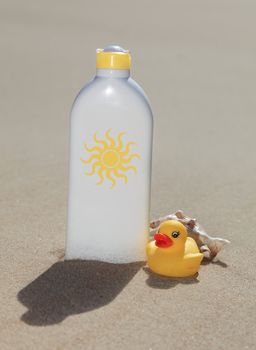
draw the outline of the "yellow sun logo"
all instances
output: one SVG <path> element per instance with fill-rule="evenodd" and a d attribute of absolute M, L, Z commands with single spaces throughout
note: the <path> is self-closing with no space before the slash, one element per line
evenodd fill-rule
<path fill-rule="evenodd" d="M 86 176 L 91 176 L 97 173 L 99 177 L 98 185 L 102 184 L 106 178 L 110 180 L 112 184 L 110 188 L 114 188 L 116 184 L 116 178 L 122 178 L 126 184 L 128 181 L 128 177 L 123 173 L 131 170 L 135 173 L 138 171 L 134 165 L 125 166 L 133 160 L 131 159 L 135 158 L 140 159 L 139 155 L 135 153 L 130 154 L 130 147 L 136 144 L 136 142 L 129 142 L 125 144 L 122 138 L 125 133 L 123 132 L 119 133 L 116 140 L 110 135 L 111 129 L 110 129 L 105 132 L 105 139 L 98 139 L 96 133 L 95 133 L 93 138 L 96 144 L 94 147 L 90 148 L 84 143 L 84 148 L 92 154 L 87 160 L 80 158 L 85 165 L 92 163 L 92 168 L 90 172 L 86 172 Z"/>

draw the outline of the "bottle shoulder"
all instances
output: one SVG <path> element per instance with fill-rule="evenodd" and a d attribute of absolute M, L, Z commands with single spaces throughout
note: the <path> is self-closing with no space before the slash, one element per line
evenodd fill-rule
<path fill-rule="evenodd" d="M 149 99 L 146 93 L 142 87 L 133 79 L 131 77 L 128 79 L 128 83 L 132 88 L 133 89 L 140 95 L 141 95 L 142 98 L 145 99 L 150 108 L 151 108 Z"/>
<path fill-rule="evenodd" d="M 72 108 L 72 110 L 74 106 L 80 102 L 80 100 L 84 98 L 93 87 L 94 78 L 92 79 L 85 84 L 80 90 L 76 96 L 73 102 Z"/>
<path fill-rule="evenodd" d="M 109 79 L 98 77 L 97 76 L 90 81 L 81 89 L 76 98 L 73 104 L 72 109 L 77 106 L 84 105 L 93 105 L 102 104 L 119 106 L 123 104 L 126 105 L 133 106 L 137 105 L 138 107 L 147 109 L 150 114 L 152 113 L 149 100 L 146 94 L 140 85 L 136 81 L 131 78 L 113 78 Z"/>

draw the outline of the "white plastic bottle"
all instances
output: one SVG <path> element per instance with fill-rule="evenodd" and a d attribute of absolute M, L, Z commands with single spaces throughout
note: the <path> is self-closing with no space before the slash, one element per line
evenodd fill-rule
<path fill-rule="evenodd" d="M 82 89 L 76 99 L 73 106 L 71 116 L 70 159 L 68 226 L 66 245 L 66 259 L 75 259 L 98 260 L 116 263 L 124 263 L 145 260 L 145 248 L 148 238 L 150 191 L 153 118 L 148 99 L 140 86 L 130 78 L 130 68 L 131 58 L 129 52 L 117 46 L 110 46 L 102 50 L 96 50 L 97 69 L 95 78 Z"/>

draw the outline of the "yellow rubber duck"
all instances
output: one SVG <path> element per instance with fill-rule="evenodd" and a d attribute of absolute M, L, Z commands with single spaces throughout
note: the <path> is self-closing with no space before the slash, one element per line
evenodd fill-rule
<path fill-rule="evenodd" d="M 200 253 L 196 243 L 191 237 L 187 237 L 187 232 L 185 226 L 180 222 L 173 220 L 168 220 L 161 224 L 158 231 L 154 236 L 154 240 L 148 243 L 146 250 L 149 268 L 154 272 L 163 276 L 180 277 L 192 276 L 198 272 L 201 262 L 203 258 L 203 254 Z"/>

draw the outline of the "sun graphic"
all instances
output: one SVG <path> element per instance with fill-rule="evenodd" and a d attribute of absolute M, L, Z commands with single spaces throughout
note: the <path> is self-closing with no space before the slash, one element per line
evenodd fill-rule
<path fill-rule="evenodd" d="M 110 135 L 111 129 L 110 129 L 105 132 L 105 139 L 98 139 L 96 133 L 95 133 L 93 138 L 96 145 L 90 149 L 85 143 L 84 147 L 91 155 L 87 160 L 80 158 L 83 163 L 87 165 L 91 163 L 92 167 L 90 172 L 86 172 L 86 176 L 91 176 L 97 173 L 99 177 L 98 185 L 100 185 L 104 182 L 106 178 L 112 182 L 110 189 L 115 187 L 117 178 L 122 178 L 126 184 L 128 181 L 128 177 L 122 172 L 127 172 L 131 170 L 135 173 L 138 171 L 134 165 L 125 166 L 131 162 L 133 158 L 140 159 L 139 155 L 135 153 L 130 154 L 130 147 L 137 143 L 131 141 L 125 144 L 122 139 L 125 133 L 121 131 L 117 136 L 117 141 Z"/>

